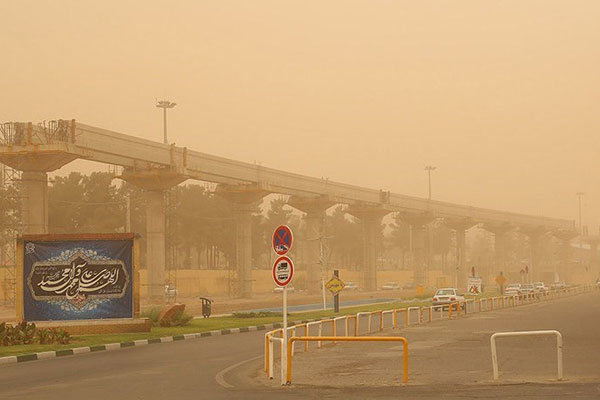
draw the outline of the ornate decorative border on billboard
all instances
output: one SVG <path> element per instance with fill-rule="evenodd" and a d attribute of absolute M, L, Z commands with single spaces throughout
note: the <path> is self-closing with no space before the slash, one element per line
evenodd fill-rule
<path fill-rule="evenodd" d="M 134 237 L 129 234 L 117 234 L 113 235 L 29 235 L 20 239 L 19 248 L 22 261 L 19 276 L 21 292 L 20 316 L 27 321 L 80 320 L 134 317 L 134 281 Z"/>

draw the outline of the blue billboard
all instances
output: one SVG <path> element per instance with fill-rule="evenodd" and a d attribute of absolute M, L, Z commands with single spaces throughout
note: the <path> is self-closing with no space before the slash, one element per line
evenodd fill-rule
<path fill-rule="evenodd" d="M 22 271 L 23 293 L 23 318 L 28 321 L 71 320 L 81 320 L 115 318 L 133 318 L 133 239 L 89 239 L 49 240 L 23 237 L 23 267 Z"/>

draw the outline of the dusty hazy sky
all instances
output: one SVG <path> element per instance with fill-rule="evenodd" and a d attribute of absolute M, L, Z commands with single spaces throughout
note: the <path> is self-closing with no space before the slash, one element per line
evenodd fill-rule
<path fill-rule="evenodd" d="M 178 144 L 206 152 L 334 180 L 426 197 L 427 183 L 423 165 L 434 164 L 434 198 L 486 207 L 576 219 L 577 211 L 576 191 L 585 191 L 584 220 L 595 231 L 600 217 L 598 175 L 600 112 L 600 0 L 570 0 L 352 1 L 226 1 L 16 1 L 0 0 L 0 46 L 4 58 L 0 64 L 0 121 L 37 121 L 45 119 L 65 118 L 162 141 L 161 112 L 153 106 L 156 98 L 166 97 L 179 104 L 170 114 L 170 138 Z M 85 166 L 79 163 L 62 172 Z"/>

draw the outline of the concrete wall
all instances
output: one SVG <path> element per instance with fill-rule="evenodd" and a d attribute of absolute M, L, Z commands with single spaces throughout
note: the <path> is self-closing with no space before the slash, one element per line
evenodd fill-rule
<path fill-rule="evenodd" d="M 178 270 L 172 273 L 179 295 L 184 297 L 195 296 L 228 296 L 229 276 L 233 279 L 234 275 L 225 270 Z M 257 294 L 262 294 L 272 292 L 274 285 L 271 270 L 260 269 L 262 270 L 252 270 L 253 292 Z M 377 271 L 377 279 L 379 287 L 388 282 L 396 282 L 402 284 L 412 281 L 414 271 Z M 428 278 L 429 285 L 439 287 L 453 284 L 453 278 L 448 275 L 444 275 L 439 271 L 429 271 Z M 361 271 L 340 270 L 340 278 L 345 281 L 351 281 L 360 284 Z M 304 288 L 306 279 L 306 271 L 296 271 L 292 284 L 297 288 Z M 148 294 L 147 278 L 147 270 L 141 270 L 141 295 L 144 299 Z"/>

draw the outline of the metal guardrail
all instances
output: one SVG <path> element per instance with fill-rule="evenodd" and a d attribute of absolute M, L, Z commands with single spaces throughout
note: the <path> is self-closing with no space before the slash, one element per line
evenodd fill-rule
<path fill-rule="evenodd" d="M 318 349 L 322 347 L 322 342 L 327 341 L 333 344 L 337 341 L 347 341 L 351 338 L 361 338 L 359 329 L 361 316 L 368 318 L 366 335 L 372 333 L 372 315 L 379 315 L 379 333 L 386 327 L 384 315 L 392 314 L 391 323 L 389 327 L 393 329 L 404 328 L 411 326 L 410 311 L 417 311 L 419 316 L 418 323 L 425 323 L 423 316 L 424 311 L 428 311 L 427 323 L 436 320 L 459 318 L 463 315 L 462 308 L 463 305 L 467 313 L 479 313 L 534 303 L 535 302 L 551 300 L 591 290 L 596 287 L 591 285 L 552 290 L 546 293 L 508 296 L 500 296 L 483 299 L 471 299 L 446 305 L 415 307 L 396 309 L 371 311 L 315 321 L 288 327 L 288 331 L 295 332 L 296 328 L 304 327 L 304 336 L 292 336 L 294 342 L 309 337 L 305 344 L 304 350 L 308 351 L 308 342 L 316 340 Z M 284 352 L 281 328 L 265 333 L 265 370 L 269 378 L 273 379 L 273 361 L 274 355 L 273 342 L 279 343 L 281 359 L 284 359 Z M 336 325 L 340 320 L 345 320 L 344 336 L 338 336 Z M 331 324 L 331 335 L 322 337 L 324 324 Z M 282 385 L 286 383 L 285 376 L 285 365 L 281 364 Z M 317 336 L 308 336 L 313 326 L 318 326 Z M 404 314 L 404 322 L 400 328 L 398 314 Z M 354 319 L 354 336 L 351 336 L 350 323 Z M 293 358 L 294 347 L 292 343 L 290 351 Z M 447 315 L 444 312 L 444 308 L 448 309 Z M 433 318 L 439 314 L 439 318 Z M 365 339 L 370 337 L 361 337 Z"/>

